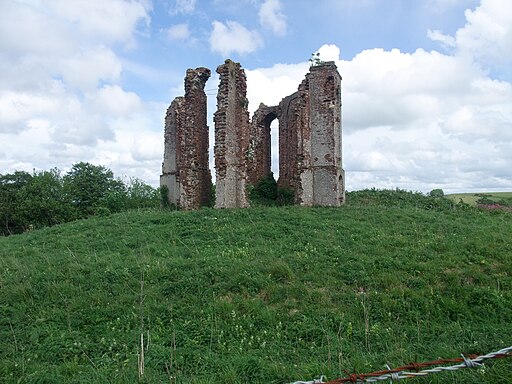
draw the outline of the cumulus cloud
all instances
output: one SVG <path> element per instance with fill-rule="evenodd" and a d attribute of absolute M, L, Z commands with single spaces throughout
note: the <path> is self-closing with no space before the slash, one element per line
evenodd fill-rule
<path fill-rule="evenodd" d="M 217 21 L 212 22 L 213 29 L 210 36 L 210 47 L 213 52 L 217 52 L 224 56 L 228 56 L 233 53 L 241 54 L 245 54 L 253 52 L 263 46 L 263 40 L 257 31 L 251 31 L 247 29 L 242 25 L 235 21 L 228 21 L 224 23 Z"/>
<path fill-rule="evenodd" d="M 512 7 L 504 5 L 503 1 L 497 0 L 482 0 L 481 5 L 474 10 L 466 10 L 465 14 L 467 21 L 465 27 L 458 30 L 456 34 L 457 47 L 460 52 L 468 54 L 488 65 L 492 65 L 493 62 L 512 64 L 512 26 L 510 22 L 512 19 Z"/>
<path fill-rule="evenodd" d="M 57 100 L 50 98 L 45 94 L 37 94 L 25 92 L 14 92 L 6 90 L 0 96 L 0 132 L 18 132 L 28 128 L 27 121 L 49 114 L 55 114 L 59 109 L 59 103 Z"/>
<path fill-rule="evenodd" d="M 262 4 L 260 8 L 258 13 L 260 22 L 263 27 L 269 29 L 275 34 L 279 36 L 284 36 L 287 31 L 287 23 L 286 18 L 281 11 L 282 6 L 280 0 L 265 0 Z"/>
<path fill-rule="evenodd" d="M 511 75 L 512 59 L 512 28 L 510 21 L 512 18 L 512 7 L 504 5 L 503 1 L 499 0 L 482 0 L 479 6 L 472 10 L 468 8 L 465 12 L 466 22 L 465 26 L 459 29 L 454 36 L 447 35 L 438 30 L 428 31 L 428 35 L 432 40 L 441 42 L 444 45 L 454 49 L 455 55 L 468 58 L 491 70 L 498 69 Z"/>
<path fill-rule="evenodd" d="M 252 70 L 248 69 L 245 70 L 248 84 L 247 95 L 249 102 L 248 110 L 252 113 L 258 108 L 260 102 L 269 106 L 278 105 L 281 99 L 297 91 L 298 86 L 308 69 L 308 63 L 301 63 L 299 64 L 277 64 L 269 68 L 261 68 Z"/>
<path fill-rule="evenodd" d="M 147 26 L 149 22 L 149 17 L 148 13 L 151 8 L 150 3 L 144 0 L 127 2 L 122 0 L 99 1 L 77 0 L 72 2 L 65 0 L 49 0 L 41 4 L 37 2 L 3 2 L 0 6 L 1 13 L 0 20 L 0 44 L 6 46 L 10 49 L 25 53 L 31 51 L 49 53 L 73 49 L 73 43 L 77 37 L 102 44 L 123 43 L 130 45 L 134 42 L 133 29 L 139 25 Z M 45 44 L 38 44 L 44 38 Z"/>
<path fill-rule="evenodd" d="M 189 39 L 190 37 L 190 32 L 188 24 L 184 23 L 180 24 L 178 24 L 174 25 L 167 29 L 166 33 L 169 40 L 174 41 L 185 41 Z"/>
<path fill-rule="evenodd" d="M 494 80 L 470 60 L 462 57 L 418 50 L 410 55 L 397 50 L 387 51 L 373 49 L 363 52 L 350 61 L 339 62 L 344 78 L 343 110 L 345 137 L 345 160 L 355 187 L 368 182 L 368 177 L 375 177 L 375 183 L 385 186 L 409 188 L 416 186 L 426 191 L 437 186 L 452 191 L 477 189 L 476 180 L 482 185 L 495 184 L 493 162 L 481 162 L 483 152 L 495 159 L 511 158 L 512 138 L 507 128 L 512 125 L 512 109 L 507 101 L 512 98 L 512 88 L 510 83 Z M 471 171 L 462 168 L 470 164 Z M 505 144 L 498 148 L 495 143 Z"/>
<path fill-rule="evenodd" d="M 44 2 L 0 2 L 0 142 L 9 143 L 0 150 L 1 172 L 10 172 L 16 169 L 32 170 L 33 168 L 46 169 L 56 166 L 63 169 L 80 160 L 100 163 L 109 157 L 108 152 L 116 149 L 130 157 L 134 141 L 149 144 L 141 137 L 143 130 L 151 130 L 157 120 L 160 124 L 163 108 L 159 106 L 158 111 L 144 106 L 151 118 L 137 119 L 143 108 L 143 103 L 135 93 L 125 91 L 121 85 L 124 64 L 115 51 L 116 47 L 129 48 L 134 46 L 138 32 L 144 33 L 150 21 L 151 2 L 144 0 L 125 1 L 121 0 L 99 1 L 79 0 L 71 2 L 64 0 L 49 0 Z M 127 173 L 139 167 L 132 165 L 127 169 Z M 134 124 L 131 135 L 128 128 Z M 123 141 L 130 136 L 129 144 Z M 111 152 L 110 158 L 118 157 Z"/>
<path fill-rule="evenodd" d="M 122 69 L 121 61 L 112 50 L 102 46 L 98 46 L 83 52 L 78 52 L 73 56 L 56 61 L 57 70 L 60 75 L 69 86 L 78 88 L 83 91 L 90 90 L 97 87 L 100 82 L 118 82 Z"/>
<path fill-rule="evenodd" d="M 325 61 L 338 61 L 340 58 L 340 50 L 336 45 L 330 44 L 326 44 L 321 47 L 320 48 L 317 52 L 319 55 L 320 60 Z"/>
<path fill-rule="evenodd" d="M 97 39 L 103 43 L 124 42 L 133 42 L 133 31 L 138 22 L 148 26 L 150 20 L 148 12 L 151 9 L 150 2 L 142 0 L 129 2 L 122 0 L 97 1 L 83 0 L 75 0 L 71 2 L 67 0 L 50 0 L 45 2 L 45 6 L 50 6 L 56 14 L 56 16 L 74 24 L 80 34 L 89 38 Z"/>
<path fill-rule="evenodd" d="M 125 91 L 118 85 L 106 85 L 101 88 L 86 96 L 87 106 L 101 114 L 109 116 L 124 116 L 135 112 L 139 112 L 142 107 L 142 102 L 137 94 Z"/>

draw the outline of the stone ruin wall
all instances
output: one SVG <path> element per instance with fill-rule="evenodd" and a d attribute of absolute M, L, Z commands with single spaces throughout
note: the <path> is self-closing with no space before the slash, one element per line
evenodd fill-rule
<path fill-rule="evenodd" d="M 217 110 L 214 115 L 215 131 L 215 144 L 214 148 L 216 177 L 216 208 L 240 208 L 250 206 L 247 194 L 248 181 L 246 160 L 249 148 L 249 141 L 250 129 L 246 83 L 246 74 L 239 64 L 227 59 L 224 64 L 216 69 L 220 77 L 220 81 L 217 99 Z"/>
<path fill-rule="evenodd" d="M 209 167 L 209 144 L 207 120 L 207 99 L 204 90 L 205 85 L 211 74 L 209 69 L 201 67 L 187 70 L 185 81 L 185 96 L 175 98 L 168 109 L 165 120 L 164 149 L 164 157 L 160 179 L 160 186 L 166 185 L 169 189 L 168 198 L 169 203 L 184 209 L 197 209 L 209 202 L 211 194 L 212 179 Z"/>
<path fill-rule="evenodd" d="M 255 111 L 251 120 L 249 149 L 247 155 L 247 168 L 249 184 L 254 185 L 262 178 L 268 175 L 271 171 L 271 138 L 270 133 L 272 121 L 278 117 L 279 113 L 279 107 L 269 107 L 262 103 L 256 111 Z"/>
<path fill-rule="evenodd" d="M 220 83 L 217 98 L 217 111 L 214 115 L 215 129 L 216 208 L 236 208 L 249 206 L 246 186 L 253 185 L 271 172 L 271 152 L 270 123 L 277 118 L 279 122 L 279 187 L 293 190 L 296 204 L 306 206 L 337 206 L 345 202 L 345 177 L 342 165 L 341 140 L 341 78 L 333 61 L 313 66 L 295 93 L 284 98 L 278 106 L 267 106 L 262 103 L 249 121 L 245 72 L 238 63 L 227 60 L 216 69 L 220 76 Z M 208 168 L 208 144 L 206 120 L 206 97 L 203 90 L 206 80 L 204 68 L 200 68 L 202 75 L 193 77 L 194 70 L 187 70 L 185 98 L 176 98 L 169 109 L 166 118 L 165 148 L 162 180 L 168 185 L 175 186 L 177 190 L 169 192 L 170 201 L 173 194 L 179 195 L 177 206 L 193 209 L 205 204 L 210 194 L 211 177 Z M 165 181 L 174 173 L 179 176 L 175 184 Z M 192 139 L 186 141 L 183 132 L 193 132 Z M 177 134 L 173 134 L 172 126 L 177 127 Z M 194 174 L 196 164 L 201 171 Z M 175 163 L 175 169 L 169 171 Z M 199 121 L 199 128 L 194 126 Z M 208 188 L 203 187 L 208 181 Z"/>
<path fill-rule="evenodd" d="M 308 184 L 308 178 L 303 178 L 310 168 L 310 138 L 309 97 L 309 91 L 307 78 L 298 86 L 298 91 L 282 100 L 279 105 L 281 113 L 279 120 L 279 175 L 278 186 L 282 188 L 287 188 L 294 191 L 295 199 L 295 203 L 299 205 L 312 205 L 311 197 L 310 187 Z"/>
<path fill-rule="evenodd" d="M 321 65 L 311 67 L 308 77 L 310 90 L 310 100 L 309 107 L 311 134 L 311 152 L 312 200 L 312 205 L 327 206 L 336 206 L 341 204 L 345 201 L 344 174 L 342 167 L 341 140 L 341 77 L 332 61 Z"/>

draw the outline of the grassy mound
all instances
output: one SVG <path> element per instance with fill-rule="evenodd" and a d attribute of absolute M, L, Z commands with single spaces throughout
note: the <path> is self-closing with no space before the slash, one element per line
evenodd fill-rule
<path fill-rule="evenodd" d="M 482 211 L 445 200 L 401 191 L 363 191 L 349 194 L 347 206 L 339 208 L 314 208 L 284 207 L 225 210 L 205 209 L 193 212 L 137 211 L 90 219 L 0 239 L 0 383 L 284 383 L 315 378 L 323 374 L 331 379 L 382 369 L 386 362 L 394 366 L 469 353 L 485 353 L 512 345 L 512 214 Z M 493 360 L 483 368 L 434 375 L 418 383 L 509 383 L 512 377 L 511 359 Z M 139 379 L 138 358 L 141 354 L 141 333 L 144 337 L 144 375 Z"/>

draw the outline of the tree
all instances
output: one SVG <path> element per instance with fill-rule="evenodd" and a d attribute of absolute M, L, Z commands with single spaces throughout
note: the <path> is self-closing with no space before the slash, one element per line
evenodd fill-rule
<path fill-rule="evenodd" d="M 22 221 L 18 214 L 18 207 L 20 204 L 19 190 L 29 183 L 33 177 L 30 174 L 24 171 L 16 171 L 12 174 L 0 175 L 0 233 L 3 235 L 8 235 L 22 232 L 24 228 L 27 224 Z"/>
<path fill-rule="evenodd" d="M 444 191 L 441 189 L 434 189 L 430 191 L 429 195 L 432 197 L 444 197 Z"/>
<path fill-rule="evenodd" d="M 34 172 L 30 181 L 20 188 L 18 193 L 19 203 L 17 211 L 19 217 L 24 224 L 25 230 L 29 228 L 39 228 L 67 222 L 76 218 L 76 211 L 69 200 L 66 200 L 63 190 L 63 182 L 59 169 L 55 168 L 48 171 L 44 171 Z"/>
<path fill-rule="evenodd" d="M 129 183 L 127 187 L 127 195 L 128 201 L 127 208 L 131 209 L 136 208 L 157 208 L 160 204 L 160 200 L 159 191 L 147 184 L 139 178 L 131 178 Z"/>
<path fill-rule="evenodd" d="M 126 195 L 125 187 L 121 180 L 114 179 L 113 171 L 103 166 L 99 166 L 84 162 L 80 162 L 73 165 L 71 169 L 64 177 L 64 192 L 77 210 L 80 217 L 87 217 L 103 211 L 107 209 L 111 212 L 116 212 L 121 211 L 124 207 Z"/>

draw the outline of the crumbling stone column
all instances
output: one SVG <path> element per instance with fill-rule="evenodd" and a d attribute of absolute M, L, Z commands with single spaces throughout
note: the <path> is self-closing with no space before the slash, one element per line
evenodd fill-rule
<path fill-rule="evenodd" d="M 176 97 L 168 109 L 165 120 L 165 135 L 164 158 L 162 166 L 162 174 L 160 178 L 160 186 L 167 186 L 169 190 L 168 197 L 169 203 L 184 209 L 197 209 L 209 203 L 211 194 L 211 174 L 209 169 L 208 152 L 209 145 L 207 119 L 207 99 L 204 90 L 205 85 L 211 74 L 209 69 L 201 67 L 194 69 L 188 69 L 185 78 L 185 97 Z"/>
<path fill-rule="evenodd" d="M 337 206 L 343 203 L 345 199 L 344 174 L 342 167 L 341 138 L 341 78 L 334 62 L 326 62 L 310 68 L 309 80 L 311 141 L 311 167 L 313 179 L 313 205 L 326 206 Z"/>
<path fill-rule="evenodd" d="M 216 174 L 216 208 L 235 208 L 248 207 L 249 203 L 246 191 L 248 178 L 247 173 L 247 161 L 249 146 L 250 129 L 248 107 L 248 100 L 246 96 L 246 74 L 239 64 L 227 59 L 224 64 L 216 69 L 220 77 L 220 81 L 217 98 L 217 110 L 214 115 L 215 129 L 215 145 L 214 149 Z"/>

